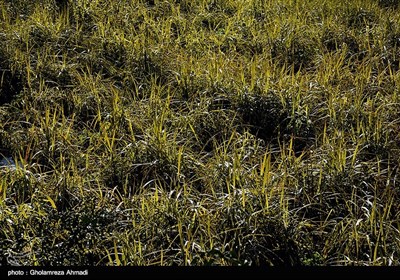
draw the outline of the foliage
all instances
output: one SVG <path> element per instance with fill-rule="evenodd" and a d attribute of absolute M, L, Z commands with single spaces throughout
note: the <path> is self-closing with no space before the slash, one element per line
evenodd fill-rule
<path fill-rule="evenodd" d="M 364 0 L 350 1 L 232 0 L 130 1 L 124 0 L 16 1 L 0 0 L 0 157 L 12 157 L 17 166 L 0 166 L 0 264 L 5 265 L 296 265 L 400 265 L 400 191 L 398 182 L 400 159 L 400 38 L 398 1 Z"/>

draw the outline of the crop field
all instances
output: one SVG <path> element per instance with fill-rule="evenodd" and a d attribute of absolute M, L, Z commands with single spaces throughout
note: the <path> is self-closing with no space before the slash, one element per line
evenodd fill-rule
<path fill-rule="evenodd" d="M 400 1 L 387 0 L 48 0 L 36 1 L 0 0 L 0 265 L 21 266 L 323 266 L 400 266 Z"/>

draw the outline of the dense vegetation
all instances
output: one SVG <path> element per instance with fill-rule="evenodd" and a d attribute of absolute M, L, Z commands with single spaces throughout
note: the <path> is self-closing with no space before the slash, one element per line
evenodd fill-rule
<path fill-rule="evenodd" d="M 382 0 L 321 1 L 281 0 L 98 0 L 42 1 L 0 0 L 0 157 L 15 159 L 16 167 L 0 166 L 0 263 L 11 265 L 380 265 L 400 265 L 400 190 L 399 181 L 400 145 L 400 1 Z"/>

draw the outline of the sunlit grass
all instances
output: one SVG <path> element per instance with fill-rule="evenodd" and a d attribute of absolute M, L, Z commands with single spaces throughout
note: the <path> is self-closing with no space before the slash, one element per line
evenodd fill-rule
<path fill-rule="evenodd" d="M 14 159 L 16 167 L 0 166 L 0 264 L 28 265 L 399 265 L 399 212 L 400 100 L 399 96 L 400 68 L 400 14 L 397 1 L 386 0 L 350 1 L 267 1 L 255 0 L 135 1 L 87 0 L 65 1 L 66 6 L 48 0 L 39 2 L 0 0 L 0 157 Z"/>

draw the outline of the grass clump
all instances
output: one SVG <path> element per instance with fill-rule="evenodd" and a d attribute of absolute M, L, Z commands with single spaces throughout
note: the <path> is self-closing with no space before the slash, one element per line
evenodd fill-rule
<path fill-rule="evenodd" d="M 85 1 L 5 1 L 0 1 L 0 239 L 0 264 L 5 265 L 255 265 L 399 265 L 400 244 L 398 239 L 400 200 L 398 180 L 400 148 L 399 47 L 400 32 L 396 24 L 400 17 L 397 1 L 308 1 L 207 1 Z"/>

